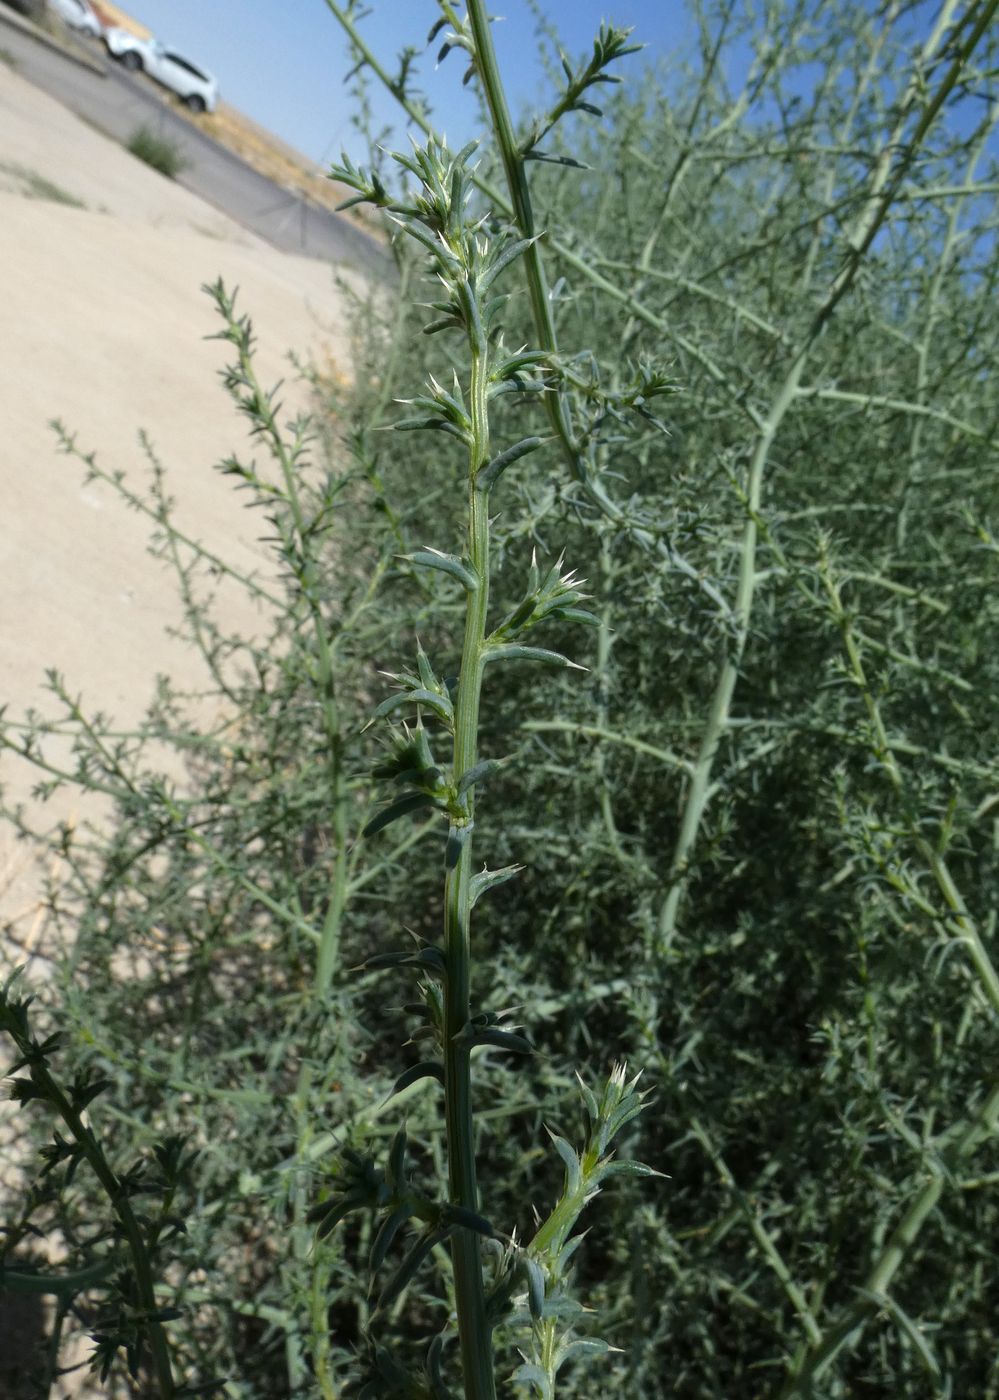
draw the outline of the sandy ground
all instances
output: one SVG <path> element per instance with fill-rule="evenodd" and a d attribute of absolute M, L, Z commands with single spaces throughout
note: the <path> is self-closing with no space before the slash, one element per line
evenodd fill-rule
<path fill-rule="evenodd" d="M 267 557 L 257 539 L 259 517 L 245 512 L 229 481 L 212 471 L 213 462 L 247 446 L 247 435 L 217 380 L 228 347 L 205 337 L 218 326 L 201 284 L 219 277 L 240 288 L 240 306 L 253 317 L 260 345 L 259 366 L 265 384 L 292 375 L 288 352 L 345 368 L 344 304 L 329 266 L 279 253 L 194 196 L 161 177 L 0 64 L 0 474 L 4 517 L 0 537 L 0 700 L 10 716 L 53 708 L 43 686 L 45 668 L 55 666 L 89 706 L 113 714 L 126 728 L 140 718 L 159 673 L 170 673 L 181 685 L 197 687 L 202 679 L 188 650 L 166 634 L 180 613 L 162 565 L 148 555 L 146 526 L 101 486 L 83 486 L 80 464 L 59 453 L 49 421 L 59 417 L 103 466 L 141 483 L 148 473 L 137 439 L 140 428 L 148 432 L 166 469 L 181 525 L 244 569 L 267 569 Z M 20 933 L 37 923 L 37 882 L 8 833 L 0 831 L 0 922 L 14 920 Z M 15 797 L 27 796 L 33 779 L 21 761 L 0 756 L 0 780 Z M 245 601 L 232 601 L 229 622 L 252 633 L 256 621 Z M 283 395 L 289 413 L 306 403 L 304 388 L 292 384 Z M 51 806 L 50 820 L 66 816 L 66 807 Z"/>

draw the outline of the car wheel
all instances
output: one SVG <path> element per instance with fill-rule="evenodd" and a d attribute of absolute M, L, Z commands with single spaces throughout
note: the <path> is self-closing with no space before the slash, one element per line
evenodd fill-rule
<path fill-rule="evenodd" d="M 141 56 L 133 50 L 126 50 L 120 59 L 122 66 L 131 71 L 140 71 L 143 67 L 143 62 Z"/>
<path fill-rule="evenodd" d="M 186 105 L 191 112 L 197 114 L 205 113 L 206 105 L 204 98 L 199 94 L 190 94 L 184 100 Z"/>

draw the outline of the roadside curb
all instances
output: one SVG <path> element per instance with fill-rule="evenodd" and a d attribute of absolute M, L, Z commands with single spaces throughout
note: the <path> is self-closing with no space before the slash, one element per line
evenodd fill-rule
<path fill-rule="evenodd" d="M 71 61 L 103 78 L 107 76 L 107 68 L 76 48 L 62 43 L 30 21 L 7 6 L 0 1 L 0 22 L 20 31 L 37 42 L 53 50 Z"/>

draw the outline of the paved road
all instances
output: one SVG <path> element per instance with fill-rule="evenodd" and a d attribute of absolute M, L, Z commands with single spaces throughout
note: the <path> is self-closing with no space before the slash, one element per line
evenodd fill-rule
<path fill-rule="evenodd" d="M 0 47 L 12 57 L 20 74 L 113 138 L 124 142 L 143 124 L 178 146 L 187 162 L 177 181 L 281 250 L 359 268 L 380 279 L 393 279 L 392 262 L 381 247 L 346 219 L 313 204 L 268 180 L 172 110 L 174 98 L 140 75 L 131 75 L 109 59 L 99 42 L 79 39 L 80 63 L 37 38 L 0 2 Z"/>

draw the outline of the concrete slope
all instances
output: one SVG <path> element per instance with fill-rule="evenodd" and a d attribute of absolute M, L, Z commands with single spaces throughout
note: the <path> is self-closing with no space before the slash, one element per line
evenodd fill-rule
<path fill-rule="evenodd" d="M 146 429 L 166 467 L 182 525 L 245 569 L 272 567 L 257 537 L 265 526 L 211 465 L 235 449 L 250 451 L 244 424 L 233 412 L 217 378 L 228 347 L 207 337 L 218 325 L 201 285 L 222 275 L 255 321 L 264 382 L 293 377 L 286 356 L 292 351 L 349 375 L 346 306 L 329 265 L 279 252 L 200 199 L 149 169 L 15 73 L 0 67 L 0 496 L 4 508 L 0 540 L 0 701 L 13 714 L 49 706 L 42 683 L 45 667 L 56 666 L 91 707 L 113 713 L 125 727 L 135 723 L 151 698 L 156 674 L 171 673 L 184 687 L 199 688 L 205 680 L 190 651 L 167 635 L 181 611 L 161 565 L 147 553 L 147 526 L 99 487 L 82 485 L 80 467 L 58 452 L 48 420 L 58 417 L 105 466 L 141 484 L 149 473 L 136 439 Z M 0 913 L 31 920 L 32 880 L 7 831 L 0 833 Z M 27 796 L 34 777 L 24 764 L 0 756 L 0 779 L 15 796 Z M 225 622 L 250 632 L 260 623 L 245 599 L 222 593 Z M 284 395 L 289 416 L 309 401 L 305 389 L 290 383 Z M 45 820 L 68 815 L 66 803 L 45 808 Z"/>

